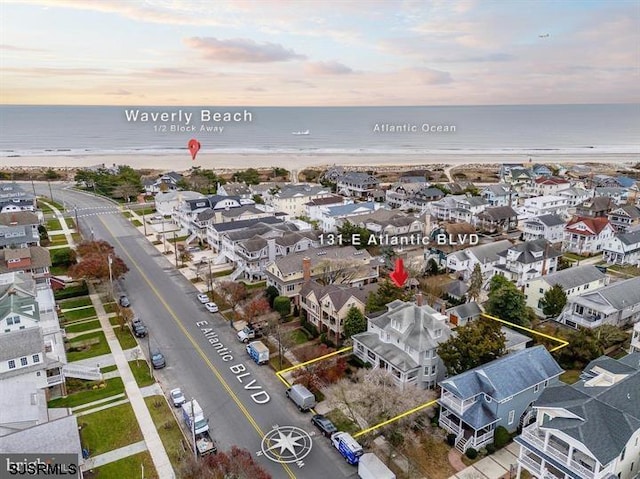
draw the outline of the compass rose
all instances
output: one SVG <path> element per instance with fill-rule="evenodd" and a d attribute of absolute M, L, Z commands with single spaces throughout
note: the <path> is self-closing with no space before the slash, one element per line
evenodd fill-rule
<path fill-rule="evenodd" d="M 261 444 L 261 451 L 262 455 L 275 462 L 282 463 L 297 463 L 301 466 L 301 461 L 310 453 L 312 446 L 312 439 L 310 435 L 302 429 L 294 426 L 276 426 L 263 437 Z"/>

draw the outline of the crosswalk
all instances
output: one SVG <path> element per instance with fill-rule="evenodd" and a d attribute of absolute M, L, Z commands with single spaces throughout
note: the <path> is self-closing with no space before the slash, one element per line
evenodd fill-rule
<path fill-rule="evenodd" d="M 112 206 L 101 206 L 99 207 L 71 208 L 68 208 L 64 215 L 66 217 L 74 218 L 75 217 L 80 218 L 101 215 L 121 214 L 121 210 L 116 207 Z"/>

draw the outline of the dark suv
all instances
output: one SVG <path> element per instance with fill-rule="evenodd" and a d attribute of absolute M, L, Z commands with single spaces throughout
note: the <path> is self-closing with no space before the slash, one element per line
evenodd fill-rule
<path fill-rule="evenodd" d="M 133 332 L 136 337 L 141 338 L 147 336 L 147 329 L 146 327 L 140 319 L 135 319 L 132 323 L 132 328 Z"/>
<path fill-rule="evenodd" d="M 163 355 L 159 350 L 156 350 L 151 352 L 151 361 L 154 369 L 161 369 L 165 367 L 166 365 L 166 361 Z"/>
<path fill-rule="evenodd" d="M 127 296 L 125 295 L 121 295 L 119 299 L 119 303 L 121 307 L 125 307 L 126 308 L 130 307 L 130 302 Z"/>

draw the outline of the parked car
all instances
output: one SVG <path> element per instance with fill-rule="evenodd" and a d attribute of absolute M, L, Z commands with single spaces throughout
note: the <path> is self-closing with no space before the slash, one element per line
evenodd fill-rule
<path fill-rule="evenodd" d="M 197 295 L 197 299 L 203 304 L 210 302 L 210 299 L 208 295 L 203 293 Z"/>
<path fill-rule="evenodd" d="M 133 332 L 135 336 L 140 338 L 145 337 L 146 337 L 147 333 L 147 329 L 143 322 L 139 319 L 138 318 L 133 320 L 132 325 Z"/>
<path fill-rule="evenodd" d="M 323 415 L 318 414 L 313 416 L 310 422 L 317 427 L 321 432 L 324 436 L 330 438 L 332 434 L 338 431 L 335 425 L 328 419 Z"/>
<path fill-rule="evenodd" d="M 152 351 L 151 358 L 152 365 L 154 369 L 161 369 L 165 367 L 166 366 L 166 362 L 165 358 L 162 353 L 158 350 Z"/>
<path fill-rule="evenodd" d="M 126 295 L 121 295 L 119 299 L 119 303 L 121 307 L 126 307 L 124 308 L 130 307 L 130 302 Z"/>
<path fill-rule="evenodd" d="M 285 395 L 297 406 L 300 411 L 304 412 L 308 411 L 316 406 L 316 399 L 314 395 L 307 388 L 300 384 L 295 384 L 286 390 Z"/>
<path fill-rule="evenodd" d="M 186 400 L 180 388 L 176 388 L 170 391 L 170 396 L 174 407 L 179 407 L 186 402 Z"/>
<path fill-rule="evenodd" d="M 207 302 L 205 305 L 205 307 L 209 312 L 214 313 L 218 312 L 219 310 L 218 306 L 213 302 Z"/>

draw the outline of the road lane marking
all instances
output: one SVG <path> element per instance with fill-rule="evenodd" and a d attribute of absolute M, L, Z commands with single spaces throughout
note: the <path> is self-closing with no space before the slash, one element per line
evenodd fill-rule
<path fill-rule="evenodd" d="M 177 315 L 164 299 L 155 286 L 119 240 L 99 215 L 97 218 L 103 225 L 131 262 L 138 271 L 171 316 L 180 329 L 211 370 L 243 414 L 259 435 L 261 440 L 265 437 L 265 434 L 228 384 L 217 369 L 206 355 L 200 346 L 195 341 L 191 335 L 180 321 Z M 287 464 L 280 463 L 291 479 L 297 479 Z"/>

